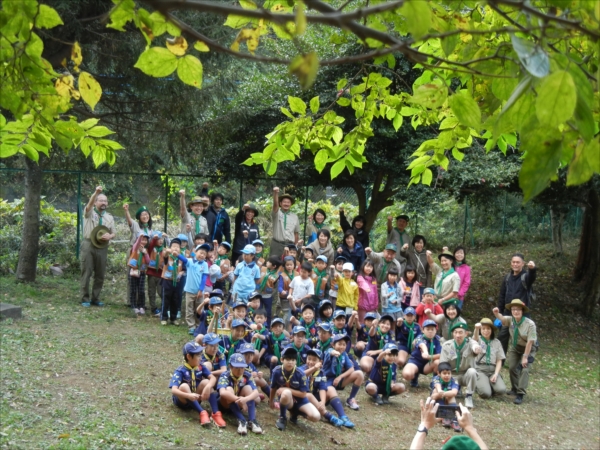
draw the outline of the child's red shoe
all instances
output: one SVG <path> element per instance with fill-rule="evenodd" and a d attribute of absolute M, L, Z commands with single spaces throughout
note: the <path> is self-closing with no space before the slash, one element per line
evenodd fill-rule
<path fill-rule="evenodd" d="M 222 428 L 226 427 L 226 423 L 222 417 L 222 413 L 219 411 L 220 412 L 213 413 L 211 417 L 213 421 L 217 427 Z"/>
<path fill-rule="evenodd" d="M 200 412 L 199 417 L 200 424 L 203 426 L 211 424 L 210 423 L 210 419 L 207 411 L 204 410 Z"/>
<path fill-rule="evenodd" d="M 266 397 L 265 396 L 263 393 L 259 393 L 259 397 L 261 401 L 264 401 Z"/>

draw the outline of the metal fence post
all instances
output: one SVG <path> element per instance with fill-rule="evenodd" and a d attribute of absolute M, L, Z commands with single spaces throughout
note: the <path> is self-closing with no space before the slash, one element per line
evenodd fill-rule
<path fill-rule="evenodd" d="M 76 245 L 76 258 L 79 259 L 80 249 L 80 243 L 81 235 L 80 237 L 81 219 L 81 188 L 82 176 L 81 172 L 78 172 L 77 198 L 77 222 Z"/>
<path fill-rule="evenodd" d="M 502 228 L 502 242 L 504 242 L 504 237 L 506 220 L 506 216 L 507 198 L 507 191 L 505 191 L 504 207 L 503 211 Z"/>
<path fill-rule="evenodd" d="M 165 204 L 164 209 L 164 232 L 167 233 L 168 220 L 169 200 L 169 193 L 170 189 L 169 182 L 169 176 L 167 173 L 165 176 L 165 196 L 164 200 Z"/>
<path fill-rule="evenodd" d="M 306 246 L 306 226 L 307 222 L 308 210 L 309 192 L 310 186 L 306 185 L 305 200 L 304 220 L 304 224 L 303 237 L 304 243 Z"/>

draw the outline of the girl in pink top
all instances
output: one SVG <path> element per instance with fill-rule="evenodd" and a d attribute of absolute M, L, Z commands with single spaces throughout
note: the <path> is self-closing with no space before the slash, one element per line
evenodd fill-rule
<path fill-rule="evenodd" d="M 465 258 L 466 254 L 465 248 L 463 246 L 459 246 L 454 249 L 455 265 L 455 270 L 458 274 L 460 278 L 460 288 L 458 292 L 459 305 L 462 311 L 464 306 L 464 302 L 465 296 L 470 286 L 471 280 L 471 268 L 467 263 Z"/>
<path fill-rule="evenodd" d="M 367 312 L 376 312 L 378 308 L 378 292 L 377 279 L 374 272 L 374 264 L 367 258 L 360 269 L 357 279 L 359 290 L 358 311 L 359 321 L 360 325 L 364 323 L 364 318 Z"/>
<path fill-rule="evenodd" d="M 403 294 L 401 302 L 402 308 L 404 309 L 410 306 L 417 307 L 421 300 L 420 289 L 421 283 L 417 281 L 417 276 L 415 268 L 412 265 L 408 264 L 405 269 L 404 273 L 399 282 L 400 289 Z"/>

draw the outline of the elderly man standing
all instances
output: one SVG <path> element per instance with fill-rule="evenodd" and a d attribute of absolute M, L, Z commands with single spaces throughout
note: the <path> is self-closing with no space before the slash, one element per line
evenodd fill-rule
<path fill-rule="evenodd" d="M 181 233 L 187 235 L 190 248 L 194 248 L 194 239 L 197 234 L 208 234 L 209 232 L 207 221 L 202 215 L 205 205 L 201 197 L 197 196 L 192 198 L 192 200 L 186 204 L 185 199 L 185 190 L 180 190 L 180 214 L 182 219 L 181 224 Z M 192 212 L 187 212 L 189 208 Z"/>
<path fill-rule="evenodd" d="M 398 271 L 399 277 L 403 274 L 406 263 L 406 258 L 400 256 L 400 260 L 396 258 L 397 250 L 398 250 L 395 244 L 387 244 L 383 252 L 377 253 L 373 252 L 370 247 L 366 248 L 365 252 L 367 256 L 373 263 L 379 287 L 381 287 L 381 284 L 386 281 L 388 272 L 391 267 L 395 267 Z"/>
<path fill-rule="evenodd" d="M 82 307 L 101 306 L 105 304 L 98 300 L 102 289 L 106 272 L 107 256 L 107 250 L 110 240 L 114 238 L 116 234 L 113 216 L 106 211 L 108 204 L 107 196 L 102 194 L 103 188 L 97 185 L 84 210 L 83 234 L 84 239 L 81 245 L 80 252 L 81 276 L 81 303 Z M 91 301 L 89 293 L 89 283 L 93 273 L 94 278 Z"/>
<path fill-rule="evenodd" d="M 273 203 L 272 214 L 273 236 L 270 249 L 270 256 L 279 256 L 283 255 L 284 249 L 287 245 L 292 244 L 296 245 L 299 239 L 299 233 L 300 229 L 298 216 L 289 210 L 294 202 L 294 198 L 287 193 L 279 197 L 279 187 L 273 187 Z"/>

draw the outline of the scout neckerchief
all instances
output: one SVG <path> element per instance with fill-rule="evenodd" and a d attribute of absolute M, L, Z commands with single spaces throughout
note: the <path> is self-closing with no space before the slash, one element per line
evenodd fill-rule
<path fill-rule="evenodd" d="M 519 326 L 524 322 L 525 318 L 524 315 L 518 323 L 513 316 L 512 320 L 514 326 L 513 341 L 513 345 L 516 349 L 517 346 L 519 333 Z"/>
<path fill-rule="evenodd" d="M 186 362 L 185 361 L 184 365 L 191 373 L 191 386 L 190 386 L 192 393 L 195 393 L 196 392 L 196 388 L 195 369 L 197 368 L 193 368 Z"/>
<path fill-rule="evenodd" d="M 387 276 L 387 268 L 390 263 L 383 259 L 382 262 L 382 269 L 379 275 L 379 283 L 382 284 Z"/>
<path fill-rule="evenodd" d="M 305 322 L 305 330 L 306 336 L 313 336 L 313 333 L 310 332 L 311 328 L 313 328 L 315 324 L 315 320 L 313 319 L 311 323 L 307 324 Z"/>
<path fill-rule="evenodd" d="M 386 390 L 386 395 L 389 396 L 391 395 L 392 377 L 392 365 L 388 364 L 384 360 L 382 363 L 382 370 L 383 372 L 384 364 L 387 364 L 386 384 L 385 388 Z"/>
<path fill-rule="evenodd" d="M 289 378 L 285 376 L 285 372 L 283 368 L 282 366 L 282 376 L 284 379 L 284 380 L 286 387 L 289 387 L 291 381 L 296 369 L 296 365 L 290 374 Z"/>
<path fill-rule="evenodd" d="M 447 391 L 449 389 L 451 381 L 445 382 L 440 378 L 440 384 L 442 388 L 443 391 Z"/>
<path fill-rule="evenodd" d="M 163 248 L 163 246 L 159 246 L 161 247 L 155 247 L 156 255 L 156 261 L 155 259 L 156 265 L 156 269 L 158 269 L 160 260 L 160 256 L 162 252 Z"/>
<path fill-rule="evenodd" d="M 201 216 L 201 214 L 198 214 L 198 215 L 192 212 L 191 215 L 194 217 L 195 221 L 195 232 L 196 234 L 200 234 L 200 224 L 199 219 Z"/>
<path fill-rule="evenodd" d="M 138 260 L 137 262 L 138 268 L 140 271 L 142 270 L 143 254 L 141 250 L 142 250 L 143 246 L 139 246 L 141 247 L 138 247 Z"/>
<path fill-rule="evenodd" d="M 267 283 L 270 276 L 274 275 L 277 271 L 278 270 L 271 270 L 267 269 L 265 275 L 261 281 L 259 288 L 259 292 L 264 292 L 264 288 L 265 288 Z"/>
<path fill-rule="evenodd" d="M 426 341 L 424 342 L 429 342 L 429 353 L 430 357 L 434 357 L 435 345 L 434 341 L 435 337 L 430 340 L 425 337 L 423 338 Z"/>
<path fill-rule="evenodd" d="M 455 261 L 455 266 L 460 266 L 464 263 L 462 262 Z"/>
<path fill-rule="evenodd" d="M 255 350 L 260 350 L 262 343 L 260 339 L 256 338 L 254 342 L 254 346 Z M 257 331 L 256 332 L 257 334 L 261 334 Z"/>
<path fill-rule="evenodd" d="M 460 369 L 461 359 L 461 353 L 467 341 L 467 339 L 465 339 L 461 345 L 456 344 L 458 343 L 454 339 L 454 345 L 457 355 L 457 361 L 456 370 L 458 373 Z"/>
<path fill-rule="evenodd" d="M 388 334 L 388 333 L 383 334 L 378 326 L 377 329 L 376 334 L 379 338 L 379 349 L 381 350 L 385 346 L 385 342 L 384 338 L 389 335 Z"/>
<path fill-rule="evenodd" d="M 452 268 L 446 272 L 442 271 L 442 276 L 441 276 L 439 281 L 437 284 L 436 289 L 438 293 L 441 293 L 442 284 L 444 279 L 448 276 L 454 273 L 456 273 L 455 272 L 454 268 Z"/>
<path fill-rule="evenodd" d="M 300 347 L 296 347 L 295 343 L 292 344 L 293 348 L 297 351 L 297 365 L 301 365 L 303 364 L 301 356 L 301 353 L 304 347 L 303 343 Z"/>
<path fill-rule="evenodd" d="M 294 272 L 293 268 L 291 274 L 287 272 L 288 271 L 284 269 L 283 271 L 285 275 L 287 275 L 291 282 L 294 278 Z"/>
<path fill-rule="evenodd" d="M 233 340 L 233 338 L 231 338 L 232 342 L 231 341 L 231 345 L 228 351 L 227 357 L 228 361 L 229 359 L 235 352 L 235 347 L 238 343 L 242 342 L 243 338 L 241 339 Z"/>
<path fill-rule="evenodd" d="M 215 261 L 215 264 L 220 265 L 221 262 L 229 258 L 227 254 L 224 255 L 218 255 Z"/>
<path fill-rule="evenodd" d="M 447 319 L 447 324 L 448 330 L 447 335 L 447 339 L 450 340 L 452 339 L 451 329 L 454 324 L 459 320 L 459 317 L 454 318 L 456 319 Z"/>
<path fill-rule="evenodd" d="M 257 260 L 263 257 L 263 252 L 259 252 L 255 254 L 255 257 Z"/>
<path fill-rule="evenodd" d="M 244 374 L 242 373 L 243 374 L 239 377 L 238 378 L 234 377 L 233 373 L 230 370 L 230 376 L 233 383 L 234 394 L 237 396 L 239 391 L 239 381 L 243 378 Z"/>
<path fill-rule="evenodd" d="M 272 333 L 271 337 L 273 342 L 273 346 L 274 354 L 277 358 L 278 361 L 280 361 L 281 357 L 279 345 L 285 338 L 285 337 L 284 333 L 282 333 L 278 336 Z"/>
<path fill-rule="evenodd" d="M 323 352 L 330 346 L 331 342 L 331 338 L 330 338 L 326 341 L 324 342 L 319 340 L 318 345 L 321 351 Z"/>
<path fill-rule="evenodd" d="M 212 356 L 206 353 L 206 350 L 204 350 L 203 353 L 204 358 L 208 361 L 213 365 L 213 371 L 214 369 L 214 361 L 216 357 L 218 354 L 218 352 L 213 355 Z"/>
<path fill-rule="evenodd" d="M 141 224 L 140 222 L 142 229 L 143 227 L 144 233 L 149 235 L 150 234 L 148 226 L 148 223 L 145 223 Z"/>
<path fill-rule="evenodd" d="M 408 233 L 405 232 L 407 231 L 400 231 L 399 228 L 395 227 L 394 229 L 398 232 L 401 242 L 401 248 L 404 244 L 403 235 Z"/>
<path fill-rule="evenodd" d="M 170 267 L 174 267 L 172 278 L 173 287 L 176 287 L 177 285 L 177 274 L 178 262 L 178 258 L 173 256 L 172 254 L 169 254 L 169 258 L 171 258 L 174 262 L 175 260 L 175 265 Z"/>
<path fill-rule="evenodd" d="M 410 353 L 411 351 L 414 338 L 415 330 L 415 322 L 414 322 L 410 324 L 406 322 L 404 322 L 404 324 L 407 328 L 409 331 L 407 341 L 407 347 Z"/>
<path fill-rule="evenodd" d="M 101 214 L 94 206 L 94 210 L 95 212 L 99 217 L 99 225 L 103 225 L 103 216 L 105 212 L 104 210 Z"/>
<path fill-rule="evenodd" d="M 321 284 L 324 277 L 326 277 L 327 273 L 327 269 L 320 271 L 315 267 L 314 266 L 313 271 L 317 276 L 317 281 L 316 285 L 317 295 L 319 295 L 321 291 Z"/>
<path fill-rule="evenodd" d="M 317 376 L 319 375 L 320 371 L 320 369 L 317 369 L 312 375 L 310 378 L 310 386 L 309 391 L 312 392 L 313 392 L 314 381 Z"/>
<path fill-rule="evenodd" d="M 284 222 L 283 226 L 284 232 L 287 228 L 287 217 L 290 213 L 289 209 L 288 212 L 284 212 L 282 209 L 281 213 L 282 212 L 284 218 Z"/>
<path fill-rule="evenodd" d="M 338 377 L 341 375 L 342 371 L 343 362 L 344 358 L 344 354 L 343 353 L 338 357 L 336 358 L 335 373 L 336 377 Z"/>
<path fill-rule="evenodd" d="M 482 335 L 481 337 L 482 341 L 486 344 L 486 364 L 491 364 L 491 359 L 490 355 L 491 351 L 490 341 L 489 341 L 485 338 Z"/>

